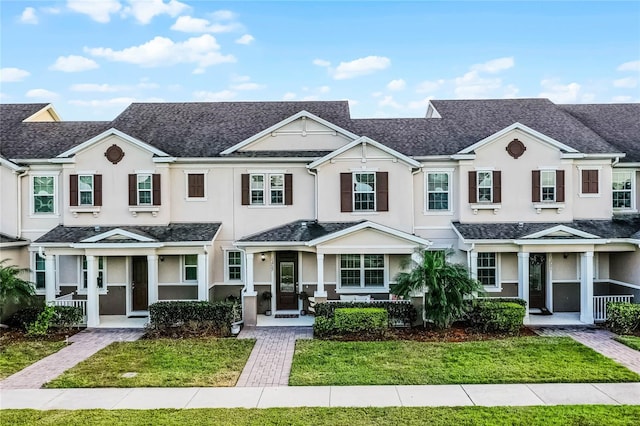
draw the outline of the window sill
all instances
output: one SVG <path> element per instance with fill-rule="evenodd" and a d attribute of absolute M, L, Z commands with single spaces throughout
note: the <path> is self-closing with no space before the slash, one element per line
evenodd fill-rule
<path fill-rule="evenodd" d="M 534 203 L 533 206 L 536 211 L 537 215 L 541 213 L 543 209 L 556 209 L 558 214 L 562 212 L 565 208 L 565 204 L 563 203 L 549 202 L 547 203 Z"/>
<path fill-rule="evenodd" d="M 490 286 L 483 286 L 484 291 L 489 293 L 493 293 L 502 292 L 502 288 L 498 287 Z"/>
<path fill-rule="evenodd" d="M 46 219 L 59 218 L 60 215 L 57 213 L 31 213 L 28 217 L 35 219 Z"/>
<path fill-rule="evenodd" d="M 600 198 L 602 194 L 598 193 L 580 193 L 578 194 L 580 198 Z"/>
<path fill-rule="evenodd" d="M 208 198 L 204 197 L 187 197 L 186 196 L 185 201 L 192 202 L 204 202 L 208 201 Z"/>
<path fill-rule="evenodd" d="M 478 210 L 493 210 L 494 215 L 495 213 L 496 215 L 501 208 L 501 204 L 491 203 L 476 203 L 474 204 L 470 204 L 471 209 L 473 210 L 473 214 L 476 215 L 478 214 Z"/>
<path fill-rule="evenodd" d="M 385 293 L 389 293 L 389 288 L 381 287 L 361 287 L 357 288 L 340 288 L 336 289 L 336 294 L 348 294 L 369 293 L 376 294 Z"/>
<path fill-rule="evenodd" d="M 160 209 L 159 207 L 149 206 L 137 206 L 135 207 L 129 207 L 129 211 L 130 211 L 133 217 L 137 217 L 138 213 L 151 213 L 152 217 L 156 217 Z"/>
<path fill-rule="evenodd" d="M 86 296 L 88 293 L 89 292 L 85 289 L 81 289 L 83 290 L 78 290 L 74 293 L 77 295 L 81 295 Z M 101 295 L 106 295 L 108 294 L 108 290 L 106 289 L 98 289 L 98 294 Z"/>
<path fill-rule="evenodd" d="M 278 209 L 285 208 L 288 206 L 283 204 L 281 205 L 272 205 L 266 204 L 268 205 L 262 205 L 257 204 L 253 205 L 249 205 L 248 208 L 253 209 Z"/>
<path fill-rule="evenodd" d="M 99 206 L 88 206 L 86 207 L 75 207 L 69 208 L 69 210 L 73 215 L 73 217 L 77 218 L 79 214 L 86 213 L 92 213 L 94 217 L 98 217 L 99 214 L 101 209 Z"/>

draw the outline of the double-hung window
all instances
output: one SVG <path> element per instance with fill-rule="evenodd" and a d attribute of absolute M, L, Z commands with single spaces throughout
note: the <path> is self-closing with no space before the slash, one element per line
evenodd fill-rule
<path fill-rule="evenodd" d="M 101 289 L 104 288 L 105 283 L 104 282 L 104 259 L 102 256 L 98 256 L 97 286 Z M 88 276 L 87 267 L 87 260 L 86 256 L 82 256 L 82 276 L 83 282 L 82 288 L 87 289 Z"/>
<path fill-rule="evenodd" d="M 265 205 L 265 176 L 261 174 L 251 174 L 251 205 Z"/>
<path fill-rule="evenodd" d="M 36 290 L 44 290 L 45 288 L 46 271 L 45 270 L 45 258 L 37 253 L 35 255 L 35 264 L 34 273 L 35 277 L 34 281 Z"/>
<path fill-rule="evenodd" d="M 94 175 L 79 175 L 78 178 L 78 193 L 79 197 L 78 204 L 81 206 L 90 206 L 94 205 Z"/>
<path fill-rule="evenodd" d="M 226 261 L 227 277 L 227 281 L 242 281 L 242 252 L 235 250 L 230 250 L 226 252 Z"/>
<path fill-rule="evenodd" d="M 450 189 L 451 177 L 451 173 L 442 171 L 434 172 L 426 172 L 426 211 L 430 212 L 447 211 L 451 210 L 450 201 L 451 203 Z"/>
<path fill-rule="evenodd" d="M 633 200 L 634 172 L 630 170 L 615 170 L 612 174 L 612 191 L 613 208 L 621 210 L 630 209 L 634 209 Z"/>
<path fill-rule="evenodd" d="M 129 175 L 129 206 L 142 206 L 146 208 L 153 206 L 161 206 L 161 175 L 148 172 L 141 172 L 139 173 Z"/>
<path fill-rule="evenodd" d="M 34 214 L 56 214 L 56 176 L 50 176 L 36 175 L 32 177 L 33 211 Z"/>
<path fill-rule="evenodd" d="M 284 186 L 285 186 L 283 174 L 273 174 L 269 176 L 270 204 L 275 205 L 284 205 Z"/>
<path fill-rule="evenodd" d="M 242 175 L 242 205 L 261 206 L 276 206 L 293 205 L 292 174 L 282 173 L 252 173 Z"/>
<path fill-rule="evenodd" d="M 493 179 L 491 171 L 479 171 L 477 174 L 477 201 L 481 203 L 485 202 L 489 203 L 493 201 Z"/>
<path fill-rule="evenodd" d="M 541 170 L 540 173 L 541 199 L 542 202 L 556 202 L 556 170 Z"/>
<path fill-rule="evenodd" d="M 197 281 L 198 270 L 197 255 L 193 254 L 194 255 L 183 255 L 183 278 L 185 282 L 193 282 Z"/>
<path fill-rule="evenodd" d="M 353 203 L 354 211 L 376 211 L 376 173 L 361 173 L 357 172 L 353 174 Z"/>
<path fill-rule="evenodd" d="M 345 289 L 352 288 L 381 288 L 385 287 L 385 264 L 384 255 L 380 254 L 340 254 L 339 263 L 340 287 Z"/>
<path fill-rule="evenodd" d="M 478 253 L 477 262 L 477 278 L 480 283 L 484 286 L 489 287 L 497 287 L 497 270 L 496 253 Z"/>
<path fill-rule="evenodd" d="M 141 174 L 137 176 L 137 205 L 152 205 L 152 178 L 151 174 Z"/>

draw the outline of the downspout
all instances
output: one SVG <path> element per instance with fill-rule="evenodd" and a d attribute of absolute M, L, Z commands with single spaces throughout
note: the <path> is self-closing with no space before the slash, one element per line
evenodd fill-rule
<path fill-rule="evenodd" d="M 620 157 L 616 157 L 613 162 L 612 165 L 612 167 L 615 167 L 619 162 L 620 161 Z"/>
<path fill-rule="evenodd" d="M 318 191 L 318 178 L 317 173 L 315 170 L 311 169 L 307 169 L 308 173 L 314 176 L 314 220 L 318 222 L 318 196 L 319 198 Z"/>
<path fill-rule="evenodd" d="M 17 204 L 17 227 L 16 231 L 17 233 L 16 238 L 20 238 L 22 231 L 21 227 L 22 221 L 22 199 L 21 182 L 22 178 L 28 174 L 28 171 L 25 171 L 18 175 L 17 184 L 17 199 L 18 197 Z"/>

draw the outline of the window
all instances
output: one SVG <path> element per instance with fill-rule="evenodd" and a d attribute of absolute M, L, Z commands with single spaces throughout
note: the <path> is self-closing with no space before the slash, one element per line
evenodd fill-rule
<path fill-rule="evenodd" d="M 198 269 L 197 259 L 197 255 L 185 255 L 183 258 L 183 263 L 184 271 L 183 276 L 185 282 L 190 282 L 197 281 Z"/>
<path fill-rule="evenodd" d="M 93 206 L 97 207 L 102 205 L 102 175 L 95 174 L 89 174 L 81 175 L 73 174 L 70 175 L 69 188 L 69 204 L 73 207 L 78 206 L 82 207 Z"/>
<path fill-rule="evenodd" d="M 595 169 L 591 170 L 585 169 L 581 171 L 581 194 L 599 194 L 599 170 Z"/>
<path fill-rule="evenodd" d="M 36 214 L 54 214 L 55 210 L 56 176 L 33 176 L 32 182 L 33 198 L 33 212 Z"/>
<path fill-rule="evenodd" d="M 201 173 L 191 173 L 187 175 L 187 187 L 188 198 L 205 198 L 205 174 Z"/>
<path fill-rule="evenodd" d="M 447 172 L 428 172 L 426 175 L 426 190 L 427 194 L 426 199 L 426 211 L 446 211 L 450 210 L 450 186 L 451 174 Z"/>
<path fill-rule="evenodd" d="M 79 205 L 93 205 L 94 201 L 94 192 L 93 190 L 94 186 L 94 182 L 93 175 L 86 175 L 84 176 L 79 176 L 78 179 Z"/>
<path fill-rule="evenodd" d="M 557 172 L 553 171 L 544 170 L 540 172 L 541 184 L 541 202 L 555 202 L 556 194 L 555 195 L 556 181 L 556 173 Z"/>
<path fill-rule="evenodd" d="M 270 203 L 274 205 L 280 205 L 284 204 L 284 175 L 280 174 L 270 175 Z"/>
<path fill-rule="evenodd" d="M 477 202 L 492 202 L 492 187 L 493 189 L 492 180 L 492 172 L 477 172 Z"/>
<path fill-rule="evenodd" d="M 340 196 L 341 212 L 384 212 L 388 211 L 388 172 L 351 172 L 340 174 Z"/>
<path fill-rule="evenodd" d="M 340 284 L 341 288 L 358 288 L 381 287 L 385 286 L 384 278 L 385 272 L 385 266 L 384 255 L 374 254 L 370 255 L 350 254 L 344 254 L 340 256 Z"/>
<path fill-rule="evenodd" d="M 45 290 L 45 279 L 46 275 L 45 270 L 45 258 L 36 253 L 35 256 L 35 279 L 34 281 L 36 290 Z"/>
<path fill-rule="evenodd" d="M 161 174 L 143 173 L 129 174 L 129 206 L 157 206 L 161 205 Z"/>
<path fill-rule="evenodd" d="M 229 250 L 231 251 L 227 251 L 227 260 L 226 264 L 227 270 L 227 281 L 238 281 L 242 280 L 242 252 L 234 250 Z"/>
<path fill-rule="evenodd" d="M 137 175 L 137 205 L 151 205 L 152 197 L 152 179 L 151 175 Z"/>
<path fill-rule="evenodd" d="M 375 189 L 376 185 L 375 180 L 375 173 L 353 173 L 353 201 L 354 211 L 375 211 L 376 201 L 376 194 Z"/>
<path fill-rule="evenodd" d="M 633 171 L 627 170 L 620 170 L 618 171 L 613 171 L 612 177 L 613 203 L 613 209 L 633 209 Z"/>
<path fill-rule="evenodd" d="M 565 170 L 532 170 L 532 202 L 537 203 L 563 203 L 565 200 Z M 535 206 L 539 209 L 546 208 L 540 205 Z"/>
<path fill-rule="evenodd" d="M 497 283 L 496 276 L 497 269 L 496 262 L 496 253 L 478 253 L 477 264 L 477 278 L 480 283 L 484 286 L 492 287 L 496 287 Z"/>
<path fill-rule="evenodd" d="M 262 173 L 258 174 L 242 174 L 242 205 L 271 206 L 293 205 L 292 180 L 292 174 L 280 173 Z"/>
<path fill-rule="evenodd" d="M 497 204 L 501 203 L 501 171 L 483 171 L 469 171 L 469 204 L 484 203 L 492 203 Z"/>
<path fill-rule="evenodd" d="M 260 205 L 265 204 L 265 198 L 264 194 L 265 190 L 264 179 L 264 175 L 251 175 L 251 204 L 253 205 L 257 204 Z"/>
<path fill-rule="evenodd" d="M 100 289 L 104 288 L 104 259 L 102 256 L 98 256 L 98 270 L 97 285 Z M 82 288 L 85 289 L 87 288 L 88 277 L 87 270 L 87 261 L 86 256 L 82 256 L 82 268 L 83 284 Z"/>

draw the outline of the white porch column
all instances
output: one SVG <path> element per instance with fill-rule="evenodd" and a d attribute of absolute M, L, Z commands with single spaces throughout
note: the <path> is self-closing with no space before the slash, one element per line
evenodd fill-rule
<path fill-rule="evenodd" d="M 147 280 L 148 284 L 148 304 L 150 305 L 158 301 L 158 256 L 154 255 L 147 255 L 148 269 L 147 267 L 148 276 Z"/>
<path fill-rule="evenodd" d="M 526 301 L 525 320 L 524 318 L 525 325 L 528 321 L 529 315 L 529 258 L 530 254 L 527 252 L 518 252 L 518 297 Z"/>
<path fill-rule="evenodd" d="M 478 257 L 478 252 L 474 251 L 471 251 L 470 254 L 470 266 L 469 264 L 472 279 L 477 280 L 478 276 L 477 272 L 478 262 L 477 263 Z"/>
<path fill-rule="evenodd" d="M 198 254 L 197 259 L 197 271 L 198 293 L 198 300 L 205 301 L 209 300 L 208 293 L 207 270 L 206 254 Z"/>
<path fill-rule="evenodd" d="M 47 303 L 53 301 L 56 297 L 56 291 L 55 268 L 55 256 L 50 254 L 45 256 L 45 300 Z"/>
<path fill-rule="evenodd" d="M 580 280 L 580 321 L 586 323 L 592 324 L 594 322 L 593 311 L 593 281 L 594 277 L 593 272 L 593 266 L 594 252 L 589 252 L 581 253 L 580 258 L 581 277 Z"/>
<path fill-rule="evenodd" d="M 246 294 L 252 293 L 251 294 L 255 293 L 254 282 L 254 253 L 245 253 L 246 275 Z"/>
<path fill-rule="evenodd" d="M 254 286 L 254 253 L 245 253 L 245 272 L 246 288 L 243 297 L 243 317 L 245 326 L 255 326 L 257 323 L 257 311 L 258 307 L 257 298 L 257 293 Z"/>
<path fill-rule="evenodd" d="M 86 255 L 87 271 L 87 327 L 94 327 L 99 325 L 99 299 L 97 283 L 98 272 L 97 257 L 90 255 Z"/>
<path fill-rule="evenodd" d="M 324 286 L 324 253 L 317 253 L 317 288 L 314 294 L 314 298 L 327 298 L 327 293 Z"/>

